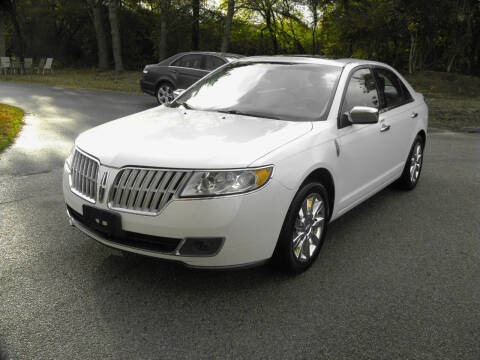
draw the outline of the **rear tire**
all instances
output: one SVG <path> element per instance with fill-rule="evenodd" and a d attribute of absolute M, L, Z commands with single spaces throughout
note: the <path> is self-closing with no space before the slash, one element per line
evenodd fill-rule
<path fill-rule="evenodd" d="M 283 270 L 292 273 L 298 274 L 308 269 L 313 263 L 317 257 L 324 242 L 329 217 L 330 207 L 328 196 L 325 187 L 319 182 L 311 182 L 306 184 L 298 191 L 293 200 L 288 211 L 274 252 L 273 259 L 276 264 Z"/>
<path fill-rule="evenodd" d="M 156 90 L 156 96 L 157 102 L 161 105 L 168 103 L 173 100 L 174 96 L 173 94 L 174 88 L 172 84 L 165 82 L 161 82 L 163 83 L 160 83 Z"/>
<path fill-rule="evenodd" d="M 411 190 L 415 188 L 419 180 L 422 168 L 423 162 L 424 141 L 418 134 L 414 141 L 410 151 L 401 176 L 396 182 L 395 185 L 399 188 L 405 190 Z"/>

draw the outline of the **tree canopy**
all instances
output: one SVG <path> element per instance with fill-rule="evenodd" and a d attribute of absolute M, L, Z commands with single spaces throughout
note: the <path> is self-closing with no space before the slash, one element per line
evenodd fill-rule
<path fill-rule="evenodd" d="M 480 0 L 229 0 L 1 0 L 0 5 L 0 55 L 36 58 L 50 56 L 55 58 L 57 64 L 68 66 L 98 66 L 102 68 L 135 69 L 182 51 L 194 50 L 225 51 L 247 55 L 272 54 L 317 54 L 329 57 L 353 57 L 380 60 L 409 72 L 428 69 L 480 75 Z"/>

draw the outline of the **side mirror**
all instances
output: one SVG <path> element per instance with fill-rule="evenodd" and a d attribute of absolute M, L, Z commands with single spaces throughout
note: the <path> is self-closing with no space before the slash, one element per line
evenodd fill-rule
<path fill-rule="evenodd" d="M 349 121 L 353 124 L 373 124 L 378 122 L 379 118 L 379 113 L 378 109 L 372 107 L 360 106 L 354 106 L 351 110 L 348 116 Z"/>
<path fill-rule="evenodd" d="M 186 89 L 177 89 L 173 91 L 173 95 L 175 99 L 176 98 L 182 94 L 185 90 Z"/>

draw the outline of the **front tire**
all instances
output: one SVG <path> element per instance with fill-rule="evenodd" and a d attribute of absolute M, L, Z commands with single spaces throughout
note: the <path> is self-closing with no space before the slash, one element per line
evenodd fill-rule
<path fill-rule="evenodd" d="M 159 104 L 161 105 L 166 104 L 170 102 L 174 99 L 174 95 L 173 94 L 174 88 L 171 84 L 164 82 L 157 87 L 156 94 L 156 98 Z"/>
<path fill-rule="evenodd" d="M 412 146 L 410 151 L 403 171 L 401 177 L 397 180 L 396 185 L 400 188 L 406 190 L 411 190 L 415 188 L 419 180 L 422 168 L 423 163 L 423 159 L 424 143 L 422 138 L 417 135 Z"/>
<path fill-rule="evenodd" d="M 330 207 L 327 192 L 324 186 L 318 182 L 310 182 L 303 186 L 296 194 L 289 209 L 273 256 L 274 260 L 282 269 L 292 273 L 301 273 L 310 267 L 317 257 L 323 244 L 325 237 L 329 215 Z"/>

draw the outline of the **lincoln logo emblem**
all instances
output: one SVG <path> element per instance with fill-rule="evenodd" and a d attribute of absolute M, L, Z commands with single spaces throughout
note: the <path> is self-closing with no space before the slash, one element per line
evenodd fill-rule
<path fill-rule="evenodd" d="M 99 198 L 99 202 L 102 202 L 105 194 L 106 185 L 108 174 L 108 173 L 109 172 L 105 171 L 102 177 L 99 188 L 99 192 L 98 196 Z"/>

